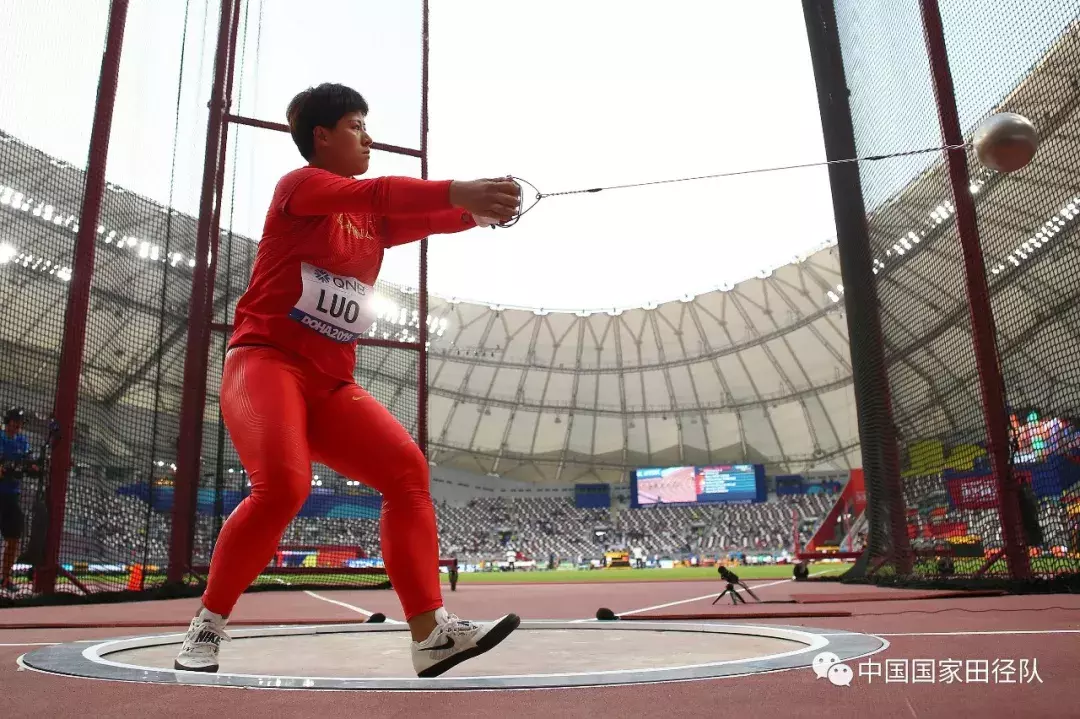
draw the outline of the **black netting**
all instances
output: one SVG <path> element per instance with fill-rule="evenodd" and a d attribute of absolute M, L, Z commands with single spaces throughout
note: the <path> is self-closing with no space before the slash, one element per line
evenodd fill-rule
<path fill-rule="evenodd" d="M 1076 92 L 1066 68 L 1076 66 L 1075 24 L 1080 3 L 1062 0 L 1048 3 L 1011 2 L 989 7 L 971 3 L 942 3 L 946 38 L 962 131 L 969 140 L 979 121 L 995 112 L 1014 111 L 1034 120 L 1045 142 L 1031 167 L 1007 176 L 984 169 L 969 152 L 970 185 L 961 189 L 974 199 L 997 331 L 996 344 L 1005 381 L 1013 439 L 1013 478 L 1032 488 L 1022 492 L 1033 573 L 1042 576 L 1078 568 L 1076 483 L 1078 478 L 1076 423 L 1080 401 L 1080 362 L 1076 358 L 1076 237 L 1070 222 L 1080 210 L 1080 196 L 1068 176 L 1077 147 L 1069 132 Z M 971 308 L 986 307 L 986 296 L 969 297 L 953 192 L 944 153 L 860 163 L 859 175 L 866 214 L 889 406 L 876 422 L 862 425 L 863 446 L 896 446 L 901 480 L 866 467 L 875 558 L 890 560 L 876 572 L 892 573 L 898 552 L 915 549 L 915 575 L 1010 576 L 1010 567 L 1001 557 L 1005 547 L 1002 504 L 988 454 L 988 421 L 1002 427 L 1010 418 L 986 413 L 976 355 Z M 943 144 L 920 1 L 836 0 L 836 23 L 858 156 L 882 155 Z M 876 338 L 870 332 L 851 334 L 853 363 Z M 863 399 L 886 388 L 862 386 Z"/>
<path fill-rule="evenodd" d="M 1034 121 L 1043 142 L 1032 165 L 1012 175 L 996 175 L 973 162 L 969 168 L 978 216 L 979 233 L 987 268 L 1010 426 L 1013 474 L 1029 490 L 1023 493 L 1024 535 L 1035 575 L 1080 570 L 1080 280 L 1080 239 L 1075 220 L 1080 214 L 1080 191 L 1072 170 L 1080 159 L 1080 146 L 1076 138 L 1078 89 L 1073 77 L 1080 58 L 1080 1 L 1060 0 L 1038 3 L 1038 12 L 1032 13 L 1032 3 L 1015 1 L 980 7 L 979 13 L 968 13 L 955 3 L 942 3 L 942 15 L 962 126 L 968 130 L 993 112 L 1016 112 Z M 988 512 L 975 499 L 964 511 L 974 517 Z M 964 487 L 977 488 L 976 479 Z"/>
<path fill-rule="evenodd" d="M 278 178 L 303 163 L 289 135 L 278 131 L 235 124 L 229 126 L 222 199 L 220 245 L 212 308 L 215 331 L 211 341 L 203 442 L 203 460 L 199 482 L 192 564 L 196 577 L 205 576 L 217 537 L 227 516 L 251 489 L 223 421 L 218 400 L 221 374 L 236 304 L 248 285 L 264 217 Z M 379 542 L 380 495 L 375 491 L 318 463 L 312 467 L 311 495 L 282 538 L 277 555 L 255 584 L 275 588 L 319 586 L 386 586 Z M 380 315 L 357 349 L 356 381 L 385 405 L 416 438 L 420 417 L 418 331 L 419 327 L 420 245 L 414 244 L 388 250 L 376 288 Z M 288 99 L 303 86 L 284 88 L 273 81 L 271 55 L 282 44 L 280 12 L 261 2 L 244 3 L 238 34 L 232 108 L 234 113 L 281 124 Z M 414 97 L 400 87 L 394 96 L 385 96 L 358 77 L 349 79 L 369 98 L 375 117 L 392 120 L 414 110 L 411 123 L 395 123 L 396 133 L 377 133 L 377 140 L 418 148 L 419 83 Z M 371 174 L 420 176 L 419 159 L 376 151 Z M 325 76 L 327 58 L 315 58 L 300 74 L 312 84 L 332 78 Z M 420 48 L 418 31 L 414 43 L 405 43 L 399 51 L 415 52 L 415 63 L 419 71 Z M 404 11 L 404 18 L 414 18 L 419 31 L 419 2 Z M 364 343 L 393 343 L 394 347 Z"/>
<path fill-rule="evenodd" d="M 193 71 L 212 51 L 200 33 L 201 25 L 216 18 L 216 8 L 175 4 L 167 9 L 149 0 L 130 2 L 112 126 L 101 215 L 99 222 L 77 414 L 78 435 L 73 454 L 74 469 L 68 487 L 61 560 L 89 593 L 155 589 L 164 582 L 170 540 L 172 484 L 176 460 L 182 370 L 197 221 L 193 215 L 200 142 L 205 132 L 206 112 L 198 101 L 202 78 Z M 155 73 L 145 71 L 150 58 L 154 58 Z"/>
<path fill-rule="evenodd" d="M 230 125 L 221 174 L 220 237 L 209 316 L 211 331 L 201 460 L 193 516 L 174 512 L 180 429 L 186 350 L 197 337 L 189 336 L 190 315 L 207 131 L 222 3 L 130 1 L 108 147 L 90 141 L 110 8 L 108 0 L 86 0 L 73 9 L 48 0 L 11 7 L 0 27 L 0 55 L 5 81 L 0 91 L 0 289 L 6 311 L 0 325 L 0 405 L 26 408 L 26 429 L 35 459 L 44 459 L 57 390 L 64 322 L 89 158 L 107 162 L 98 223 L 87 315 L 65 318 L 85 326 L 72 455 L 59 547 L 60 596 L 103 597 L 110 592 L 162 588 L 171 561 L 198 586 L 225 518 L 248 491 L 247 479 L 222 423 L 218 402 L 221 369 L 234 307 L 247 285 L 266 208 L 277 177 L 303 163 L 286 133 Z M 420 146 L 422 2 L 409 3 L 377 15 L 348 3 L 317 2 L 346 21 L 351 12 L 359 23 L 342 22 L 342 59 L 294 52 L 298 44 L 318 42 L 304 20 L 266 2 L 240 2 L 231 111 L 281 122 L 287 98 L 307 84 L 340 79 L 362 88 L 376 112 L 372 122 L 380 141 L 416 150 Z M 281 586 L 317 585 L 384 586 L 378 535 L 379 495 L 353 480 L 314 466 L 311 498 L 284 536 L 279 553 L 257 584 Z M 389 251 L 377 289 L 383 311 L 359 352 L 357 379 L 416 436 L 422 426 L 418 352 L 420 247 L 415 245 Z M 18 544 L 11 596 L 33 602 L 58 598 L 34 596 L 29 576 L 42 559 L 50 499 L 37 461 L 6 471 L 0 489 L 26 516 L 22 533 L 5 517 L 4 529 Z M 420 176 L 420 160 L 379 151 L 372 173 Z M 192 547 L 176 547 L 175 529 L 191 520 Z M 287 88 L 274 68 L 277 57 L 294 65 Z M 395 56 L 396 75 L 382 71 L 387 52 Z M 399 31 L 392 48 L 380 40 L 390 28 Z M 74 37 L 59 44 L 44 39 Z M 336 69 L 352 67 L 342 79 Z"/>
<path fill-rule="evenodd" d="M 4 309 L 0 325 L 0 406 L 24 408 L 26 420 L 22 430 L 34 458 L 40 459 L 47 443 L 59 367 L 59 353 L 85 183 L 85 169 L 90 156 L 93 105 L 107 29 L 109 2 L 96 0 L 69 11 L 63 2 L 18 3 L 5 9 L 4 23 L 0 23 L 0 64 L 5 80 L 0 89 L 0 305 Z M 44 507 L 45 463 L 22 464 L 19 448 L 5 438 L 0 493 L 0 532 L 6 540 L 3 555 L 3 597 L 30 593 L 32 567 L 40 561 L 49 514 Z M 67 546 L 92 519 L 73 509 L 63 535 Z M 88 427 L 82 422 L 76 432 L 76 447 L 85 448 L 92 444 Z M 66 34 L 80 35 L 80 43 L 59 43 L 56 39 Z M 75 590 L 71 583 L 62 578 L 56 588 L 63 592 Z M 86 367 L 87 374 L 108 371 L 95 365 Z M 66 555 L 63 561 L 90 557 Z M 76 482 L 81 468 L 72 475 Z"/>

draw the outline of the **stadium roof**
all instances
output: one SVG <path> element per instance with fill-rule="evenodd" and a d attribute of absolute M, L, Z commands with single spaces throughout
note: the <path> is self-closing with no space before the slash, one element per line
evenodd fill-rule
<path fill-rule="evenodd" d="M 431 299 L 429 458 L 438 464 L 533 481 L 623 480 L 629 467 L 763 461 L 774 472 L 848 468 L 861 464 L 843 294 L 835 246 L 816 249 L 800 261 L 722 290 L 649 308 L 589 313 L 544 312 Z M 195 220 L 113 187 L 105 199 L 82 385 L 98 411 L 152 412 L 156 406 L 167 434 L 178 410 Z M 967 308 L 961 298 L 963 267 L 940 161 L 875 210 L 869 221 L 875 245 L 883 250 L 875 264 L 881 292 L 903 292 L 908 302 L 886 320 L 892 375 L 909 389 L 892 398 L 897 426 L 908 439 L 927 435 L 975 439 L 961 415 L 969 414 L 978 380 L 970 354 L 954 351 L 967 328 Z M 1012 179 L 971 168 L 995 302 L 1030 308 L 1031 323 L 999 325 L 1006 372 L 1030 381 L 1032 403 L 1053 412 L 1057 387 L 1077 387 L 1077 377 L 1055 377 L 1038 337 L 1053 334 L 1055 351 L 1077 353 L 1077 283 L 1054 268 L 1080 209 L 1076 168 L 1038 162 Z M 0 133 L 0 261 L 0 295 L 14 311 L 0 326 L 0 342 L 11 360 L 0 363 L 3 384 L 48 397 L 56 363 L 83 173 Z M 1001 106 L 1036 119 L 1044 137 L 1043 156 L 1077 156 L 1079 95 L 1066 67 L 1076 52 L 1076 35 L 1066 34 Z M 416 353 L 365 347 L 357 379 L 414 424 Z M 376 336 L 412 340 L 418 325 L 415 291 L 383 284 L 384 311 Z M 235 237 L 222 261 L 233 279 L 219 278 L 215 304 L 219 320 L 244 283 L 254 244 Z M 109 452 L 122 457 L 146 442 L 111 421 L 88 430 L 111 435 Z M 212 376 L 206 417 L 216 420 L 216 376 Z M 160 345 L 162 394 L 154 395 Z M 220 348 L 216 342 L 211 367 L 220 366 Z"/>

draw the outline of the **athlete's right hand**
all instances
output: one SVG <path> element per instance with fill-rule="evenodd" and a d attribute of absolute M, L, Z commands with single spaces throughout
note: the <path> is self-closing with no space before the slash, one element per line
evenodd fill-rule
<path fill-rule="evenodd" d="M 510 178 L 499 178 L 470 181 L 453 181 L 450 187 L 450 201 L 455 206 L 465 209 L 475 216 L 495 219 L 501 222 L 509 222 L 517 213 L 520 203 L 520 187 Z"/>

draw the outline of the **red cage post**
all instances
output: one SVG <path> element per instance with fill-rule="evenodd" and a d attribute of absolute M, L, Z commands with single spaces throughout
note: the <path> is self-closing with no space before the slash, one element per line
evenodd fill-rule
<path fill-rule="evenodd" d="M 195 254 L 196 265 L 194 269 L 188 317 L 187 336 L 179 427 L 179 434 L 172 514 L 172 527 L 167 582 L 180 584 L 191 565 L 191 551 L 194 535 L 194 511 L 201 468 L 203 421 L 207 361 L 204 338 L 208 338 L 207 307 L 213 300 L 208 294 L 217 257 L 211 254 L 211 243 L 217 249 L 216 230 L 212 227 L 215 214 L 216 185 L 219 175 L 217 164 L 227 111 L 225 93 L 232 49 L 229 44 L 233 31 L 235 2 L 226 1 L 221 4 L 213 82 L 210 101 Z"/>
<path fill-rule="evenodd" d="M 428 454 L 427 449 L 428 430 L 427 425 L 427 346 L 429 333 L 428 320 L 427 261 L 428 239 L 424 238 L 420 243 L 420 269 L 418 301 L 419 306 L 417 396 L 417 424 L 416 428 L 418 445 L 425 458 Z M 429 67 L 429 9 L 428 0 L 423 0 L 422 19 L 422 74 L 420 159 L 421 163 L 421 177 L 428 180 L 428 97 Z"/>
<path fill-rule="evenodd" d="M 969 190 L 970 186 L 965 149 L 957 148 L 946 151 L 950 183 L 956 209 L 955 217 L 963 254 L 969 311 L 987 433 L 988 452 L 997 487 L 999 512 L 1009 569 L 1014 579 L 1030 578 L 1030 560 L 1021 528 L 1018 484 L 1011 473 L 1007 427 L 1008 419 L 1004 401 L 1004 383 L 1000 370 L 993 313 L 978 230 L 975 206 Z M 925 40 L 938 108 L 944 144 L 959 146 L 963 141 L 941 15 L 938 0 L 921 0 Z"/>
<path fill-rule="evenodd" d="M 236 56 L 236 44 L 240 21 L 241 0 L 232 0 L 232 25 L 229 36 L 228 55 L 221 125 L 221 134 L 219 139 L 213 209 L 213 216 L 210 223 L 209 236 L 208 269 L 203 307 L 205 314 L 198 340 L 199 347 L 198 354 L 200 365 L 195 375 L 198 385 L 195 396 L 199 398 L 198 416 L 200 433 L 198 443 L 200 450 L 199 467 L 201 468 L 202 429 L 204 425 L 206 389 L 208 377 L 208 360 L 214 312 L 215 286 L 220 246 L 220 221 L 228 139 L 228 125 L 227 118 L 231 104 Z M 188 506 L 181 508 L 193 525 L 196 517 L 198 486 L 200 473 L 195 476 L 195 488 L 187 495 Z M 188 545 L 183 551 L 187 567 L 191 566 L 194 547 L 194 531 L 187 533 Z"/>
<path fill-rule="evenodd" d="M 44 557 L 34 576 L 34 592 L 53 593 L 60 568 L 59 557 L 63 533 L 68 479 L 70 467 L 92 279 L 94 272 L 96 233 L 106 185 L 106 168 L 129 0 L 111 0 L 105 48 L 103 54 L 85 177 L 85 185 L 72 265 L 73 269 L 68 295 L 53 412 L 53 416 L 59 427 L 59 437 L 53 449 L 49 473 L 48 496 L 49 515 Z"/>

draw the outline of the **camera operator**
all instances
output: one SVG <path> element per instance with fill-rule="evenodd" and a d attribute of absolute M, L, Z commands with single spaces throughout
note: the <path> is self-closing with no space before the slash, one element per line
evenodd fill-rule
<path fill-rule="evenodd" d="M 10 591 L 16 591 L 12 579 L 12 571 L 18 552 L 18 545 L 24 530 L 24 516 L 20 505 L 21 479 L 24 469 L 24 463 L 31 459 L 31 449 L 27 436 L 22 432 L 25 419 L 25 411 L 20 408 L 11 408 L 4 415 L 4 426 L 0 434 L 0 535 L 3 539 L 2 572 L 0 576 L 0 588 Z"/>

